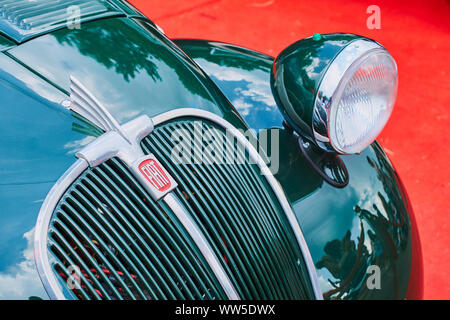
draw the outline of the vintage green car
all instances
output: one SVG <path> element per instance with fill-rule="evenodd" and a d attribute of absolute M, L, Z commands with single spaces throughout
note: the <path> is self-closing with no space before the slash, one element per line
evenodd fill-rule
<path fill-rule="evenodd" d="M 422 296 L 422 257 L 413 212 L 402 183 L 376 139 L 391 114 L 397 92 L 397 67 L 391 55 L 378 42 L 353 34 L 317 34 L 288 46 L 276 59 L 247 49 L 213 41 L 168 39 L 161 29 L 123 0 L 62 0 L 56 1 L 0 0 L 0 299 L 308 299 L 416 299 Z"/>

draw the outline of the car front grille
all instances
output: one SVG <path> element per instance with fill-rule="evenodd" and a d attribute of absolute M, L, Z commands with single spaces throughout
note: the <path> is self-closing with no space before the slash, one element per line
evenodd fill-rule
<path fill-rule="evenodd" d="M 124 163 L 116 157 L 95 167 L 85 169 L 63 194 L 50 217 L 47 235 L 47 249 L 49 265 L 62 287 L 69 288 L 67 296 L 78 299 L 226 299 L 227 295 L 196 244 L 175 214 L 164 201 L 154 201 Z M 275 194 L 256 164 L 252 164 L 246 151 L 234 153 L 238 158 L 238 163 L 215 163 L 206 158 L 199 162 L 176 164 L 170 156 L 175 143 L 170 136 L 173 131 L 182 132 L 187 139 L 194 134 L 194 128 L 198 123 L 202 132 L 215 128 L 220 141 L 227 133 L 220 127 L 210 122 L 192 118 L 185 118 L 169 121 L 157 126 L 152 133 L 142 140 L 141 147 L 146 154 L 153 153 L 179 184 L 173 193 L 198 226 L 241 299 L 314 299 L 314 293 L 302 253 L 292 228 Z M 202 141 L 194 144 L 192 153 L 202 155 L 208 142 Z"/>
<path fill-rule="evenodd" d="M 216 279 L 191 239 L 170 209 L 162 203 L 153 201 L 120 160 L 112 159 L 96 167 L 85 171 L 72 185 L 60 201 L 50 221 L 48 240 L 49 255 L 54 271 L 61 282 L 71 283 L 76 298 L 81 299 L 221 299 L 226 297 Z"/>

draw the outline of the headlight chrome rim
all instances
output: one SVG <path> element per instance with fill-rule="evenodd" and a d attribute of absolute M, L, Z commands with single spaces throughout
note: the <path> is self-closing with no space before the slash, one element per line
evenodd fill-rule
<path fill-rule="evenodd" d="M 375 53 L 386 54 L 391 58 L 395 67 L 395 72 L 397 72 L 397 68 L 395 61 L 386 49 L 376 42 L 366 39 L 359 39 L 352 42 L 343 49 L 342 49 L 329 66 L 322 80 L 316 93 L 313 109 L 312 129 L 315 142 L 318 146 L 327 151 L 332 152 L 337 152 L 341 154 L 349 154 L 336 146 L 330 138 L 330 125 L 331 113 L 335 111 L 334 104 L 339 102 L 339 97 L 336 97 L 336 93 L 340 88 L 345 87 L 345 83 L 342 83 L 345 75 L 355 64 L 360 64 L 370 56 Z"/>

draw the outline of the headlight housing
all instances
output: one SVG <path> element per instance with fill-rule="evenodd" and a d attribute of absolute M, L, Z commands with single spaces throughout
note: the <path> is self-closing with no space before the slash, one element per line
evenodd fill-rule
<path fill-rule="evenodd" d="M 346 154 L 359 153 L 374 141 L 384 127 L 391 115 L 397 92 L 398 78 L 396 63 L 387 50 L 375 41 L 354 35 L 344 34 L 327 34 L 304 39 L 290 46 L 281 53 L 274 62 L 271 85 L 275 98 L 286 119 L 297 132 L 325 150 Z"/>

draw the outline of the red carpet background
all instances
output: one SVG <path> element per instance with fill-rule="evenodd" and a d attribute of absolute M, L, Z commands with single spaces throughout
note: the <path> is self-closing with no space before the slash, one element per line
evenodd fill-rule
<path fill-rule="evenodd" d="M 425 299 L 450 299 L 450 211 L 448 202 L 450 198 L 450 171 L 447 162 L 450 158 L 449 122 L 450 86 L 450 0 L 404 1 L 353 0 L 349 1 L 324 0 L 320 1 L 282 0 L 189 0 L 131 0 L 130 2 L 161 27 L 169 38 L 196 38 L 222 41 L 247 47 L 275 56 L 285 47 L 296 40 L 316 33 L 345 32 L 360 34 L 377 40 L 389 50 L 397 62 L 399 70 L 399 88 L 397 102 L 391 119 L 379 139 L 381 144 L 396 167 L 407 189 L 415 212 L 423 249 L 425 286 L 424 295 Z M 381 10 L 381 30 L 369 30 L 366 25 L 368 5 L 377 4 Z"/>

